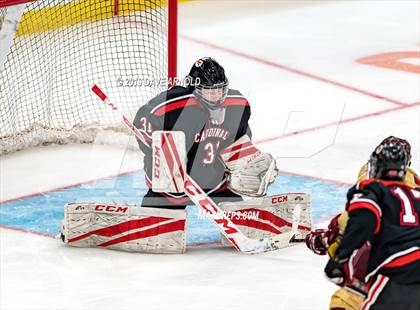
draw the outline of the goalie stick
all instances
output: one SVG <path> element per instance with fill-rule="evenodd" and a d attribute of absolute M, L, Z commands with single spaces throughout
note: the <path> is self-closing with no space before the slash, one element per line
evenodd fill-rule
<path fill-rule="evenodd" d="M 246 237 L 230 219 L 224 213 L 219 207 L 201 188 L 185 171 L 180 171 L 185 179 L 184 184 L 185 192 L 192 202 L 200 208 L 204 210 L 205 213 L 212 222 L 218 226 L 222 233 L 232 244 L 238 251 L 249 254 L 253 254 L 277 250 L 288 246 L 296 233 L 298 228 L 298 221 L 300 214 L 300 208 L 298 205 L 294 211 L 294 219 L 291 231 L 272 238 L 253 239 Z M 94 85 L 91 90 L 107 105 L 117 114 L 121 117 L 121 121 L 128 127 L 138 140 L 144 141 L 143 136 L 128 118 L 123 114 L 117 108 L 97 85 Z M 168 146 L 173 154 L 177 154 L 177 151 L 171 142 L 172 135 L 167 131 L 164 138 L 169 142 Z M 179 169 L 183 169 L 180 161 L 179 156 L 175 156 Z"/>

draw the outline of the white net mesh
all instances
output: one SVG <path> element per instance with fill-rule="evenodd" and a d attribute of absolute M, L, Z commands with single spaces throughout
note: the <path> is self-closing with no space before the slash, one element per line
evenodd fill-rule
<path fill-rule="evenodd" d="M 167 1 L 153 0 L 113 0 L 87 0 L 75 1 L 39 0 L 26 6 L 0 76 L 0 149 L 3 154 L 32 146 L 49 143 L 92 142 L 99 128 L 115 128 L 119 123 L 119 118 L 106 108 L 90 90 L 93 84 L 99 85 L 115 103 L 123 113 L 132 119 L 140 106 L 166 87 L 163 79 L 167 77 L 168 6 Z M 0 8 L 0 25 L 7 12 L 7 8 Z"/>

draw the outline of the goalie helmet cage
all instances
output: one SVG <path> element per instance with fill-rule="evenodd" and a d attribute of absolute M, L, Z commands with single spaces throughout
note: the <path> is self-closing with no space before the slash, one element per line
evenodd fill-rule
<path fill-rule="evenodd" d="M 99 103 L 97 98 L 90 90 L 93 84 L 97 84 L 107 91 L 126 115 L 133 119 L 139 107 L 167 87 L 169 81 L 176 77 L 177 55 L 177 0 L 40 0 L 31 2 L 19 0 L 0 0 L 0 118 L 0 149 L 2 154 L 48 143 L 93 142 L 99 130 L 124 131 L 114 113 Z M 16 17 L 18 21 L 17 28 L 11 25 Z M 24 13 L 15 14 L 19 5 Z"/>

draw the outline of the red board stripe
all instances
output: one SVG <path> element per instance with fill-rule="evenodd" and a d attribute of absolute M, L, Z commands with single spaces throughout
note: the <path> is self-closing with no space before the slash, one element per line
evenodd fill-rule
<path fill-rule="evenodd" d="M 93 235 L 97 235 L 102 236 L 109 237 L 135 229 L 149 226 L 165 221 L 170 220 L 170 218 L 158 217 L 149 217 L 141 219 L 132 220 L 121 223 L 108 227 L 103 228 L 86 233 L 74 238 L 73 238 L 68 241 L 69 243 L 78 241 L 86 238 Z"/>
<path fill-rule="evenodd" d="M 185 227 L 185 220 L 177 220 L 179 221 L 164 224 L 145 230 L 140 231 L 123 236 L 103 243 L 98 246 L 105 247 L 121 243 L 145 238 L 149 237 L 156 236 L 166 233 L 177 231 L 183 231 Z"/>

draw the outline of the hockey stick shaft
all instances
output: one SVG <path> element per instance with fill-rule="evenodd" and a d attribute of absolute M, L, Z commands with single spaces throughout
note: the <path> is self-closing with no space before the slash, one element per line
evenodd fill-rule
<path fill-rule="evenodd" d="M 212 222 L 218 226 L 222 233 L 232 244 L 239 251 L 250 254 L 265 252 L 279 249 L 288 245 L 290 238 L 287 234 L 280 236 L 273 241 L 268 238 L 260 239 L 261 240 L 247 238 L 230 219 L 219 207 L 186 172 L 183 172 L 185 179 L 184 184 L 185 192 L 193 203 L 205 211 L 205 213 Z M 100 88 L 96 85 L 94 85 L 91 90 L 107 105 L 112 108 L 113 111 L 121 117 L 121 121 L 130 129 L 138 140 L 145 142 L 143 135 L 140 132 L 126 116 L 120 112 L 118 108 L 114 105 Z M 177 152 L 176 148 L 172 148 L 173 153 Z M 183 166 L 179 163 L 179 167 Z"/>

